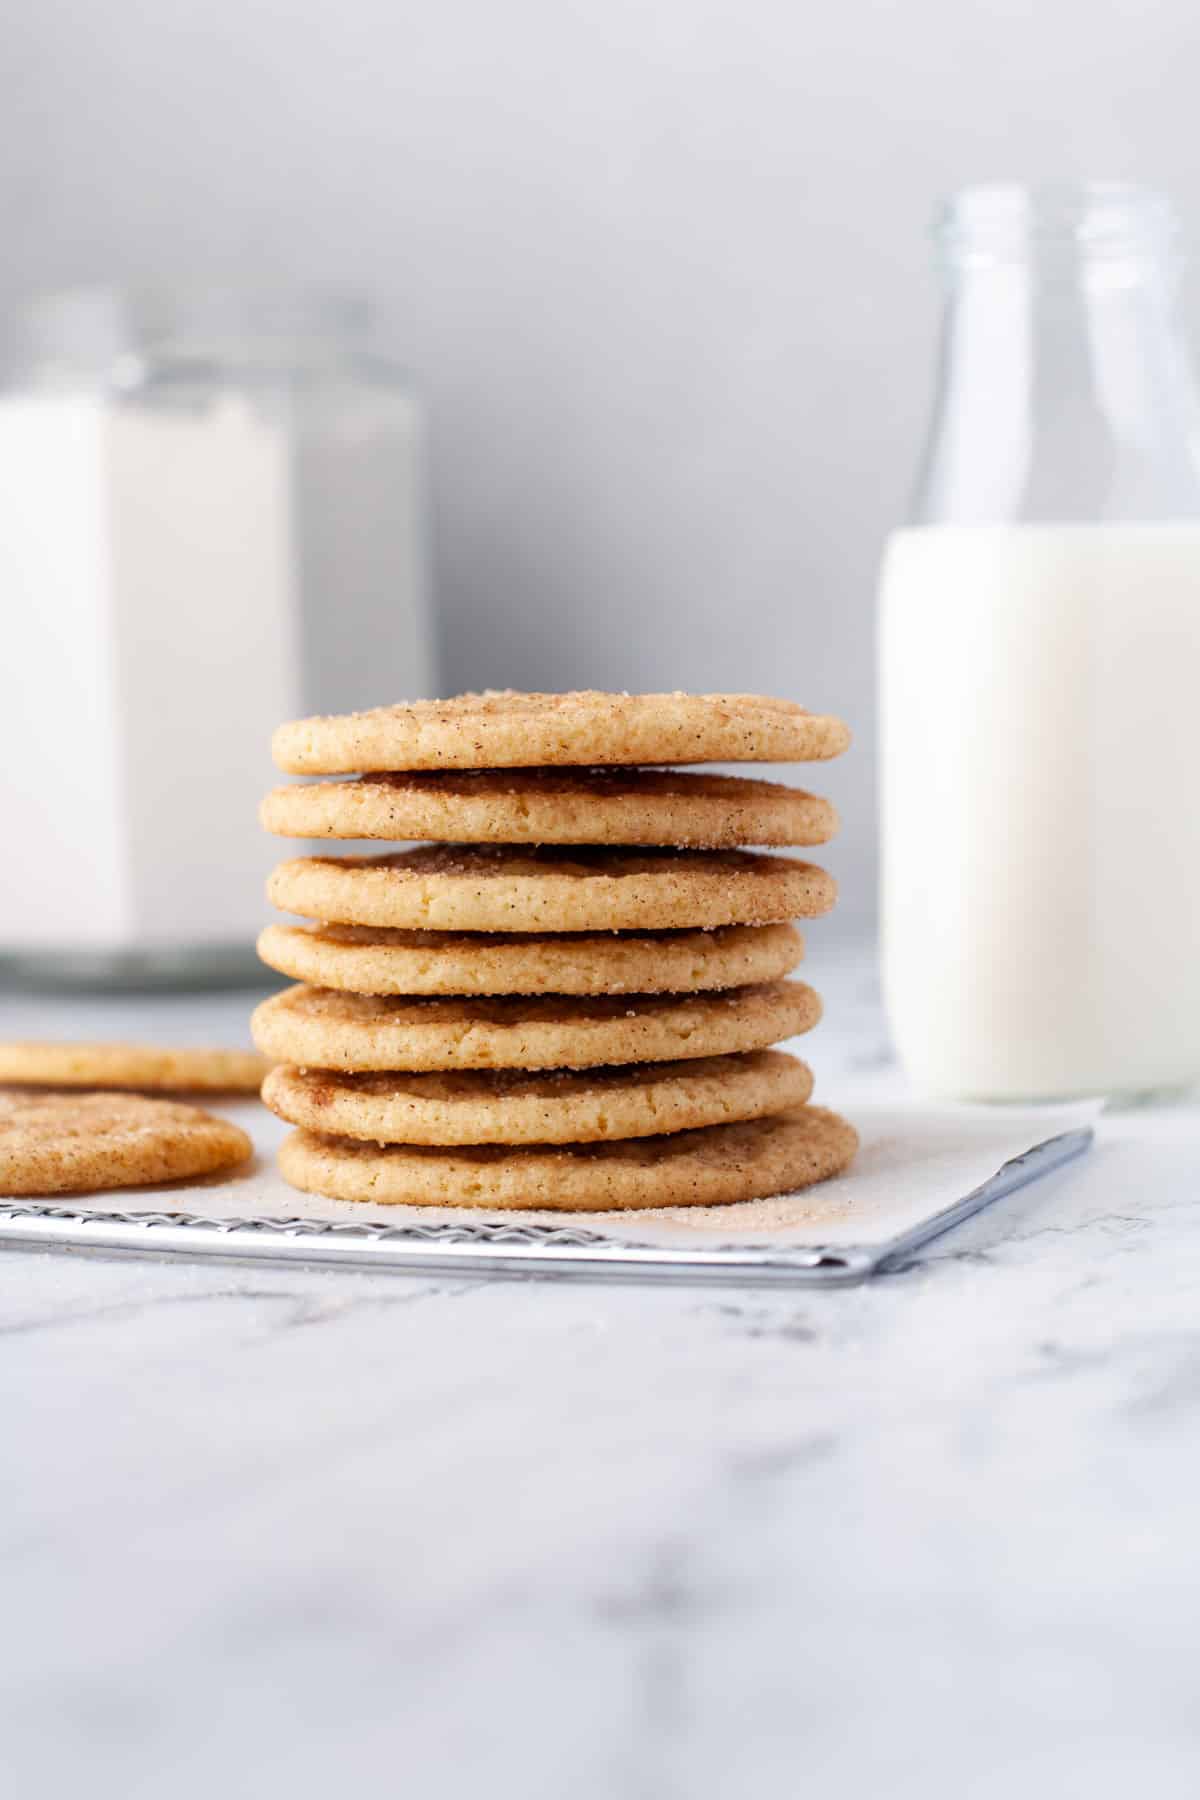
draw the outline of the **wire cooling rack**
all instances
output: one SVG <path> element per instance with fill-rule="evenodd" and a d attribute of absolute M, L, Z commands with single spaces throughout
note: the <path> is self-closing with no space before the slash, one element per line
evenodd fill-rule
<path fill-rule="evenodd" d="M 1090 1126 L 1058 1133 L 1006 1162 L 991 1176 L 958 1199 L 883 1242 L 870 1244 L 792 1245 L 771 1241 L 665 1245 L 606 1228 L 464 1218 L 428 1223 L 272 1216 L 216 1217 L 197 1210 L 104 1209 L 74 1200 L 0 1201 L 0 1245 L 121 1253 L 165 1254 L 312 1264 L 335 1264 L 412 1271 L 650 1281 L 848 1285 L 903 1266 L 929 1241 L 1083 1153 L 1094 1139 Z"/>

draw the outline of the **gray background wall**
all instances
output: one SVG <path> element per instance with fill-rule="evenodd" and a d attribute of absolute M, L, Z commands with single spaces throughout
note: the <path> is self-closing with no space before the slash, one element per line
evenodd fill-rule
<path fill-rule="evenodd" d="M 1200 214 L 1200 140 L 1195 129 L 1200 33 L 1192 0 L 843 0 L 832 6 L 771 0 L 142 0 L 43 0 L 8 9 L 0 33 L 0 302 L 47 284 L 184 270 L 356 278 L 387 295 L 401 349 L 427 391 L 436 430 L 437 553 L 447 685 L 762 687 L 848 714 L 859 732 L 856 753 L 822 779 L 847 813 L 838 865 L 849 922 L 872 905 L 872 622 L 874 573 L 882 535 L 901 512 L 924 412 L 936 299 L 922 233 L 937 194 L 967 179 L 1085 174 L 1158 180 L 1171 188 L 1191 226 Z"/>

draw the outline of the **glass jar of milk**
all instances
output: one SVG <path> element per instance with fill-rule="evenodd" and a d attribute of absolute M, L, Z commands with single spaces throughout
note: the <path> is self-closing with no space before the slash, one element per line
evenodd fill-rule
<path fill-rule="evenodd" d="M 1175 315 L 1176 225 L 1163 197 L 1122 185 L 1043 191 L 1004 186 L 965 190 L 946 209 L 938 233 L 949 289 L 932 425 L 911 524 L 890 539 L 882 573 L 881 644 L 884 982 L 895 1046 L 914 1083 L 931 1094 L 1001 1099 L 1142 1092 L 1191 1084 L 1200 1071 L 1200 417 Z"/>
<path fill-rule="evenodd" d="M 365 305 L 354 297 L 268 297 L 210 290 L 162 294 L 72 293 L 37 302 L 15 320 L 0 413 L 0 591 L 5 649 L 0 676 L 0 785 L 5 873 L 0 882 L 0 971 L 41 979 L 106 983 L 201 982 L 250 976 L 266 873 L 276 853 L 257 825 L 257 804 L 270 781 L 269 734 L 279 719 L 432 691 L 421 421 L 403 374 L 372 346 Z"/>

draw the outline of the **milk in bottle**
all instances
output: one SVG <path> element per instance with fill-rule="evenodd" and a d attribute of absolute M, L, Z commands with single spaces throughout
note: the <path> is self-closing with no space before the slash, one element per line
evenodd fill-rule
<path fill-rule="evenodd" d="M 1200 497 L 1190 372 L 1171 321 L 1172 223 L 1164 202 L 1134 189 L 1098 187 L 1047 195 L 1013 188 L 970 190 L 951 205 L 941 234 L 952 276 L 938 402 L 913 523 L 892 535 L 882 568 L 880 638 L 884 986 L 900 1060 L 921 1090 L 951 1096 L 1008 1099 L 1142 1091 L 1183 1085 L 1200 1076 Z"/>

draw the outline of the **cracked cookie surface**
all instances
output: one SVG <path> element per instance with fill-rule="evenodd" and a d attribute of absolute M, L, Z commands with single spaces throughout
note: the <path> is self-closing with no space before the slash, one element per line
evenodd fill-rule
<path fill-rule="evenodd" d="M 244 1161 L 252 1151 L 250 1138 L 238 1127 L 199 1108 L 159 1098 L 127 1093 L 47 1094 L 4 1094 L 0 1094 L 0 1195 L 42 1195 L 106 1190 L 202 1176 Z"/>

